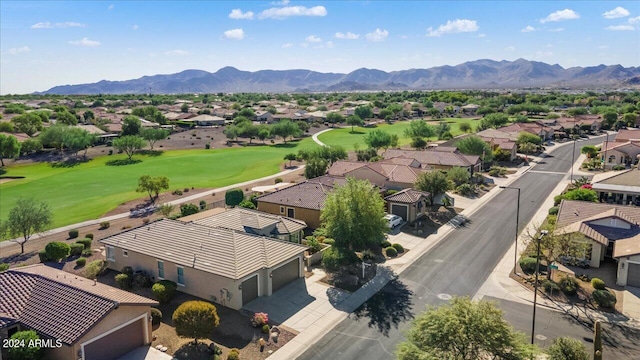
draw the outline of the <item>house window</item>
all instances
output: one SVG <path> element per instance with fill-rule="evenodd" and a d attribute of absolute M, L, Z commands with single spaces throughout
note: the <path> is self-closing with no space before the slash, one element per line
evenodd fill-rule
<path fill-rule="evenodd" d="M 113 247 L 107 246 L 106 249 L 106 256 L 108 261 L 110 261 L 114 262 L 115 260 L 115 252 Z"/>
<path fill-rule="evenodd" d="M 285 207 L 281 206 L 280 207 L 280 213 L 283 214 L 284 214 L 285 210 Z"/>
<path fill-rule="evenodd" d="M 287 217 L 289 217 L 294 218 L 295 216 L 295 209 L 293 208 L 287 208 Z"/>
<path fill-rule="evenodd" d="M 128 251 L 127 250 L 123 250 L 123 255 L 124 257 L 128 257 Z"/>
<path fill-rule="evenodd" d="M 611 155 L 610 157 L 609 155 L 608 162 L 609 163 L 615 162 L 616 157 L 614 156 L 616 155 Z"/>
<path fill-rule="evenodd" d="M 164 263 L 161 261 L 157 261 L 158 269 L 158 278 L 160 279 L 164 279 Z"/>
<path fill-rule="evenodd" d="M 181 286 L 185 286 L 184 277 L 184 268 L 182 267 L 177 267 L 177 284 Z"/>

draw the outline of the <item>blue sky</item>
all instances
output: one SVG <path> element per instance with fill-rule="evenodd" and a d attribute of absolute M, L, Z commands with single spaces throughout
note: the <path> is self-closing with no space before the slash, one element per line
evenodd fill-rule
<path fill-rule="evenodd" d="M 42 1 L 34 2 L 2 0 L 0 4 L 0 94 L 43 91 L 55 85 L 87 83 L 103 80 L 126 80 L 148 75 L 173 73 L 188 69 L 200 69 L 214 72 L 225 65 L 251 71 L 266 69 L 308 69 L 325 72 L 347 72 L 364 67 L 388 71 L 456 64 L 479 59 L 510 60 L 521 58 L 559 64 L 564 67 L 620 64 L 624 66 L 640 66 L 640 1 L 632 1 L 292 1 L 201 1 L 197 2 L 145 1 Z"/>

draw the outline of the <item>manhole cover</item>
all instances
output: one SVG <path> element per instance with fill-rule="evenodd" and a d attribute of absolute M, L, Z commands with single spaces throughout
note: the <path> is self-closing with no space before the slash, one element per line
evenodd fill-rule
<path fill-rule="evenodd" d="M 536 338 L 537 339 L 541 341 L 546 341 L 547 339 L 547 337 L 543 335 L 539 334 L 535 336 Z"/>
<path fill-rule="evenodd" d="M 447 301 L 452 299 L 452 296 L 448 294 L 438 294 L 437 296 L 439 299 Z"/>

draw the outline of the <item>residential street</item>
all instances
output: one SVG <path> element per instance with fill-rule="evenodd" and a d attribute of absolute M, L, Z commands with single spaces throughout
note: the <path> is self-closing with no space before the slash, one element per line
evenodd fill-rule
<path fill-rule="evenodd" d="M 420 313 L 429 305 L 440 305 L 454 295 L 474 295 L 514 241 L 514 214 L 516 210 L 516 191 L 505 190 L 500 192 L 470 217 L 467 225 L 452 232 L 423 256 L 413 263 L 399 276 L 398 281 L 393 281 L 378 294 L 372 298 L 358 311 L 337 325 L 299 358 L 304 359 L 388 359 L 394 357 L 395 346 L 404 339 L 403 332 L 409 327 L 412 314 Z M 550 193 L 566 175 L 570 167 L 572 145 L 558 148 L 531 170 L 525 173 L 509 186 L 521 188 L 520 228 L 524 228 Z M 578 158 L 581 146 L 600 143 L 602 138 L 577 142 L 575 149 Z M 568 327 L 563 335 L 583 337 L 583 333 Z M 530 319 L 530 306 L 521 305 L 528 308 L 522 316 Z M 619 343 L 626 344 L 633 340 L 622 338 Z"/>

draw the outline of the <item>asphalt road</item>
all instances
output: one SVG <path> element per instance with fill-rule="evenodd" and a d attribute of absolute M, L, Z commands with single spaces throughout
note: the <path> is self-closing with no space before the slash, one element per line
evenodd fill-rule
<path fill-rule="evenodd" d="M 403 333 L 410 325 L 410 319 L 417 313 L 424 311 L 428 305 L 438 305 L 444 303 L 453 295 L 473 297 L 514 241 L 514 233 L 517 191 L 505 190 L 499 193 L 471 216 L 467 225 L 454 231 L 405 270 L 397 280 L 392 282 L 348 318 L 337 325 L 298 358 L 319 360 L 332 359 L 363 359 L 370 360 L 395 358 L 394 352 L 397 344 L 404 339 Z M 531 170 L 524 174 L 509 186 L 521 188 L 520 229 L 529 222 L 542 203 L 570 170 L 572 146 L 568 145 L 557 149 Z M 574 155 L 577 160 L 581 146 L 602 143 L 601 138 L 577 142 Z M 569 333 L 565 335 L 577 336 Z"/>

